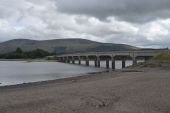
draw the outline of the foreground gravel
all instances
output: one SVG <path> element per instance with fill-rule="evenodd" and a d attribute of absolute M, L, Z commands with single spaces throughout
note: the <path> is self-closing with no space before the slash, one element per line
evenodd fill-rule
<path fill-rule="evenodd" d="M 146 69 L 136 69 L 139 71 L 133 70 L 130 71 L 128 70 L 88 75 L 85 77 L 69 78 L 71 79 L 59 80 L 39 83 L 35 83 L 26 85 L 21 85 L 8 87 L 4 87 L 0 88 L 0 113 L 170 113 L 170 69 L 165 70 L 160 68 L 155 69 Z"/>

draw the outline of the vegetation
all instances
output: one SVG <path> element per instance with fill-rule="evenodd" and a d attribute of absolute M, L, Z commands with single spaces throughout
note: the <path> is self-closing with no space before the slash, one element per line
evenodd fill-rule
<path fill-rule="evenodd" d="M 27 52 L 23 52 L 21 48 L 17 48 L 15 52 L 6 53 L 4 54 L 0 54 L 0 58 L 3 59 L 30 59 L 43 58 L 49 55 L 52 55 L 48 52 L 40 49 L 38 49 L 31 51 Z"/>
<path fill-rule="evenodd" d="M 142 65 L 140 66 L 153 68 L 158 67 L 162 67 L 162 64 L 165 63 L 169 62 L 170 60 L 170 51 L 165 51 L 167 52 L 160 53 L 160 54 L 156 56 L 152 59 L 145 63 L 141 64 Z"/>
<path fill-rule="evenodd" d="M 161 67 L 161 63 L 155 62 L 151 62 L 153 63 L 144 63 L 143 67 L 151 67 L 149 68 Z"/>
<path fill-rule="evenodd" d="M 165 61 L 170 61 L 170 51 L 168 51 L 163 53 L 162 53 L 158 55 L 155 57 L 154 56 L 154 60 Z"/>
<path fill-rule="evenodd" d="M 21 54 L 23 52 L 21 48 L 17 48 L 16 51 L 16 53 Z"/>

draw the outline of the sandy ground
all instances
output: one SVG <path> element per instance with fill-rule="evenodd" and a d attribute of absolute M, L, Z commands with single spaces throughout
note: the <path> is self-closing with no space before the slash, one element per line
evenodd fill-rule
<path fill-rule="evenodd" d="M 129 69 L 113 72 L 88 75 L 84 77 L 79 77 L 61 80 L 29 84 L 7 87 L 0 87 L 0 113 L 170 113 L 170 69 L 157 68 L 151 69 L 137 69 L 133 70 Z"/>

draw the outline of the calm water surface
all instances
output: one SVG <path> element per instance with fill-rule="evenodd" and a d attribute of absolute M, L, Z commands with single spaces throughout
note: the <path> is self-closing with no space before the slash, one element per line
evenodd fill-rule
<path fill-rule="evenodd" d="M 101 62 L 101 67 L 104 67 L 102 68 L 96 68 L 92 66 L 94 66 L 94 62 L 90 61 L 90 63 L 91 67 L 80 66 L 78 65 L 67 64 L 55 62 L 36 62 L 18 61 L 0 61 L 0 86 L 11 85 L 26 83 L 33 82 L 41 81 L 52 80 L 63 78 L 66 78 L 80 75 L 88 73 L 105 71 L 105 68 L 104 68 L 106 64 L 105 62 Z M 120 64 L 123 62 L 119 61 L 116 61 L 116 69 L 121 69 L 122 65 Z M 126 61 L 126 66 L 132 65 L 132 61 Z M 82 65 L 85 65 L 85 62 L 82 61 Z M 111 61 L 110 64 L 111 66 Z"/>
<path fill-rule="evenodd" d="M 35 62 L 17 61 L 0 61 L 0 86 L 11 85 L 26 83 L 33 82 L 41 81 L 52 80 L 61 78 L 65 78 L 69 77 L 78 76 L 78 75 L 87 73 L 104 71 L 106 69 L 102 69 L 91 67 L 80 66 L 76 65 L 66 64 L 55 62 Z"/>

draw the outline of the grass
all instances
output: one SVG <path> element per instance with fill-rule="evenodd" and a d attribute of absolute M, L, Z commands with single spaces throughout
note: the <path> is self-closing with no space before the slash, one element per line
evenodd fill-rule
<path fill-rule="evenodd" d="M 167 63 L 168 62 L 169 64 L 170 60 L 170 50 L 159 54 L 152 59 L 145 63 L 141 64 L 142 67 L 150 67 L 151 68 L 162 67 L 162 63 Z"/>
<path fill-rule="evenodd" d="M 160 54 L 153 58 L 153 60 L 162 61 L 170 61 L 170 51 L 166 51 L 168 52 L 164 52 Z"/>
<path fill-rule="evenodd" d="M 161 67 L 161 63 L 155 63 L 157 62 L 153 63 L 146 63 L 142 66 L 144 67 L 148 67 L 152 68 Z"/>

